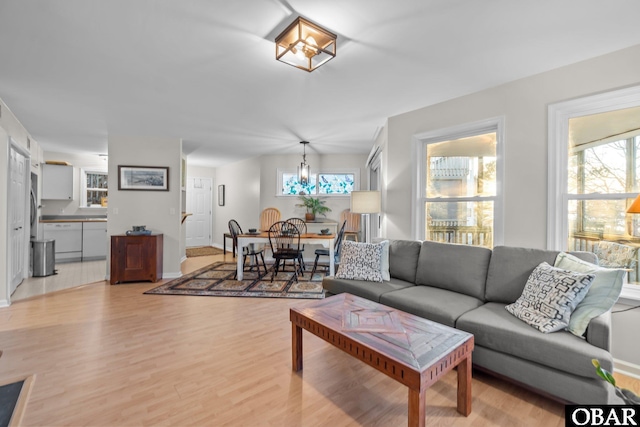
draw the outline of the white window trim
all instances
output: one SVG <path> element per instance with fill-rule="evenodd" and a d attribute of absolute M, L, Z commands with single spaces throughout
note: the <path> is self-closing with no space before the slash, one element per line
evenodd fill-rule
<path fill-rule="evenodd" d="M 426 167 L 424 159 L 426 159 L 426 147 L 430 144 L 492 132 L 496 132 L 496 195 L 489 198 L 485 197 L 456 197 L 455 201 L 477 201 L 494 200 L 494 223 L 493 236 L 494 246 L 504 244 L 503 196 L 504 160 L 504 138 L 505 116 L 500 116 L 492 118 L 435 130 L 418 134 L 412 135 L 412 196 L 411 209 L 412 217 L 411 232 L 414 239 L 419 240 L 425 240 L 425 213 L 423 208 L 426 180 Z"/>
<path fill-rule="evenodd" d="M 572 100 L 560 102 L 549 105 L 548 110 L 548 200 L 547 223 L 547 248 L 553 250 L 566 250 L 568 238 L 568 197 L 566 185 L 568 178 L 568 136 L 569 120 L 573 118 L 602 113 L 615 110 L 640 106 L 640 86 L 635 86 Z M 635 301 L 640 300 L 640 291 L 636 285 L 630 286 L 624 285 L 621 297 Z M 631 199 L 637 194 L 612 194 L 613 199 L 628 195 Z M 596 195 L 600 199 L 604 199 L 608 195 Z"/>
<path fill-rule="evenodd" d="M 86 175 L 92 173 L 98 173 L 108 175 L 108 171 L 104 169 L 94 168 L 80 168 L 81 190 L 81 201 L 80 208 L 95 209 L 100 209 L 98 208 L 106 209 L 105 207 L 99 206 L 87 206 L 87 194 Z"/>
<path fill-rule="evenodd" d="M 311 171 L 311 175 L 316 176 L 316 191 L 318 187 L 317 183 L 318 175 L 323 174 L 354 174 L 354 186 L 353 191 L 358 191 L 360 188 L 360 169 L 355 168 L 329 168 L 327 169 L 322 169 L 318 171 Z M 276 197 L 299 197 L 296 195 L 282 194 L 283 174 L 287 173 L 296 174 L 298 169 L 292 168 L 277 168 L 276 187 Z M 311 196 L 326 197 L 350 197 L 350 194 L 323 194 L 315 193 Z"/>

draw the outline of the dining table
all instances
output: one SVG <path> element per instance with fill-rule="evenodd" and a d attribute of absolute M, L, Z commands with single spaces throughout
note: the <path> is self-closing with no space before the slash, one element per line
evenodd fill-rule
<path fill-rule="evenodd" d="M 332 277 L 335 273 L 335 264 L 334 260 L 335 250 L 334 244 L 335 234 L 305 233 L 300 236 L 300 244 L 316 244 L 321 245 L 329 250 L 329 273 Z M 251 244 L 264 244 L 269 245 L 269 234 L 265 231 L 260 231 L 253 233 L 244 233 L 237 236 L 237 247 L 238 254 L 242 254 L 245 247 Z M 243 280 L 243 256 L 237 256 L 237 280 Z"/>

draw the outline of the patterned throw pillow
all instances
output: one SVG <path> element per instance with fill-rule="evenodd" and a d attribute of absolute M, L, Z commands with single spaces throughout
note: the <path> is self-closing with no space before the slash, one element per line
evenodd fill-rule
<path fill-rule="evenodd" d="M 340 279 L 359 280 L 382 282 L 381 266 L 382 248 L 382 244 L 368 243 L 362 243 L 345 240 L 342 244 L 340 263 L 338 270 L 335 277 Z"/>
<path fill-rule="evenodd" d="M 571 313 L 587 293 L 595 276 L 591 274 L 582 274 L 553 267 L 544 261 L 535 268 L 528 279 L 521 296 L 516 302 L 505 307 L 514 316 L 542 332 L 547 333 L 565 329 L 569 323 Z"/>

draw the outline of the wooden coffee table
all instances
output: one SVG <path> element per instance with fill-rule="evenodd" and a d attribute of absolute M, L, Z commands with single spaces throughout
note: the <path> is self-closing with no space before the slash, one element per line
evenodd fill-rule
<path fill-rule="evenodd" d="M 292 325 L 292 366 L 294 371 L 299 371 L 303 368 L 302 329 L 306 330 L 353 356 L 408 387 L 408 426 L 425 426 L 425 395 L 428 388 L 457 365 L 457 411 L 467 417 L 471 411 L 471 357 L 474 346 L 474 338 L 471 334 L 349 294 L 344 293 L 289 309 Z"/>

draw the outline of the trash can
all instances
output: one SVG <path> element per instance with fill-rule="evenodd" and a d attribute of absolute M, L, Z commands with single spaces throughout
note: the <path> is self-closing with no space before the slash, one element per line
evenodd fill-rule
<path fill-rule="evenodd" d="M 32 241 L 33 247 L 33 277 L 40 277 L 52 275 L 55 273 L 54 267 L 55 267 L 55 239 L 48 239 L 46 240 L 36 240 Z"/>

